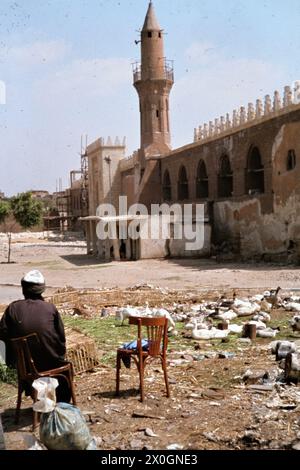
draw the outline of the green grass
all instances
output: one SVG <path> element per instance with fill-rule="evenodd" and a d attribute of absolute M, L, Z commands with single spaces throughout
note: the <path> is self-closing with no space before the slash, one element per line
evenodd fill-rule
<path fill-rule="evenodd" d="M 17 385 L 17 373 L 15 369 L 12 369 L 7 366 L 3 364 L 0 364 L 0 382 L 7 383 L 5 384 Z"/>
<path fill-rule="evenodd" d="M 112 317 L 101 319 L 100 318 L 88 319 L 77 317 L 64 316 L 64 321 L 65 325 L 81 331 L 94 339 L 98 347 L 103 353 L 101 361 L 103 364 L 115 365 L 116 349 L 126 342 L 136 339 L 136 326 L 129 327 L 127 319 L 121 327 L 121 322 Z M 224 351 L 238 353 L 238 348 L 247 347 L 238 342 L 239 335 L 229 335 L 227 339 L 223 342 L 221 340 L 197 341 L 190 338 L 184 338 L 182 334 L 184 331 L 184 323 L 177 323 L 176 328 L 179 335 L 169 337 L 168 351 L 184 351 L 194 349 L 195 345 L 199 344 L 201 349 L 205 349 L 205 343 L 213 344 L 211 350 Z M 285 339 L 293 340 L 295 338 L 291 330 L 288 325 L 288 318 L 284 315 L 283 317 L 272 321 L 268 326 L 276 328 L 280 326 L 280 331 L 276 338 L 280 340 Z M 257 344 L 263 344 L 267 341 L 258 337 L 255 342 Z M 246 318 L 238 318 L 233 322 L 240 323 L 245 322 Z M 218 321 L 216 321 L 215 326 L 217 325 Z"/>
<path fill-rule="evenodd" d="M 126 342 L 136 339 L 137 327 L 135 326 L 129 326 L 127 319 L 122 327 L 120 322 L 113 317 L 109 317 L 104 319 L 86 319 L 75 317 L 63 316 L 64 325 L 78 330 L 86 334 L 94 339 L 98 347 L 103 353 L 101 362 L 112 365 L 115 365 L 116 352 L 117 348 L 121 346 Z M 169 338 L 169 343 L 168 350 L 185 350 L 193 348 L 193 341 L 187 338 L 183 338 L 181 334 L 184 328 L 184 324 L 182 323 L 177 324 L 178 336 L 173 336 Z"/>
<path fill-rule="evenodd" d="M 65 325 L 78 330 L 86 334 L 94 339 L 99 349 L 103 354 L 101 362 L 112 365 L 115 364 L 116 352 L 117 348 L 121 346 L 124 343 L 135 339 L 136 335 L 136 328 L 130 327 L 125 323 L 124 326 L 120 326 L 121 322 L 112 317 L 110 317 L 103 319 L 86 319 L 75 317 L 64 316 L 63 319 Z"/>

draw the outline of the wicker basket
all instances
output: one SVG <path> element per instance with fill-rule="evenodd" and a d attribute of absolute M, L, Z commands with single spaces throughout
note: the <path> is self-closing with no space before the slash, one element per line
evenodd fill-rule
<path fill-rule="evenodd" d="M 70 328 L 66 328 L 67 350 L 66 359 L 71 362 L 72 362 L 74 370 L 75 375 L 92 370 L 99 365 L 99 353 L 95 344 L 94 340 L 83 334 L 77 331 Z"/>

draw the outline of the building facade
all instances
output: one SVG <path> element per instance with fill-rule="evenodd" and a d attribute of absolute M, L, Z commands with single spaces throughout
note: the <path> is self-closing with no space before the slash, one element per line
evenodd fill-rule
<path fill-rule="evenodd" d="M 91 145 L 89 151 L 89 191 L 90 217 L 95 217 L 97 204 L 110 200 L 117 204 L 117 195 L 126 195 L 131 203 L 143 203 L 148 209 L 154 203 L 205 205 L 204 245 L 201 250 L 190 252 L 185 248 L 185 242 L 171 239 L 149 240 L 138 248 L 139 257 L 190 256 L 209 256 L 211 238 L 215 245 L 230 244 L 231 250 L 244 258 L 275 259 L 298 259 L 300 252 L 300 163 L 300 83 L 296 82 L 294 89 L 288 86 L 284 90 L 283 96 L 276 90 L 272 99 L 268 94 L 262 102 L 259 98 L 255 103 L 239 109 L 195 129 L 193 142 L 175 150 L 171 149 L 169 109 L 169 97 L 174 81 L 173 65 L 164 58 L 164 35 L 155 15 L 153 4 L 150 2 L 141 34 L 141 63 L 134 64 L 133 81 L 138 94 L 140 107 L 140 149 L 132 156 L 125 159 L 125 147 L 119 148 L 115 158 L 112 148 L 107 150 L 112 160 L 109 165 L 105 164 L 106 149 L 102 141 Z M 97 222 L 96 218 L 88 236 L 95 241 L 89 244 L 89 249 L 101 256 L 97 245 L 95 229 Z M 116 244 L 115 253 L 120 245 L 120 239 Z M 94 160 L 97 153 L 98 165 Z M 115 258 L 119 260 L 119 252 Z M 196 218 L 192 223 L 197 224 Z"/>

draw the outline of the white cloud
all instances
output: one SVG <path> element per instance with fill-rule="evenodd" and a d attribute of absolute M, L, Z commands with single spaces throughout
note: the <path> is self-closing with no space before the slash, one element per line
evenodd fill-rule
<path fill-rule="evenodd" d="M 60 60 L 64 58 L 70 50 L 71 48 L 65 41 L 59 40 L 52 40 L 54 41 L 42 42 L 38 41 L 33 43 L 17 47 L 13 47 L 7 50 L 6 55 L 6 59 L 12 62 L 16 65 L 27 66 L 40 65 L 44 63 L 52 63 Z"/>
<path fill-rule="evenodd" d="M 123 58 L 110 58 L 106 59 L 75 60 L 62 68 L 53 75 L 38 84 L 51 95 L 66 101 L 69 94 L 73 100 L 75 92 L 78 100 L 94 96 L 106 96 L 109 94 L 114 94 L 118 88 L 124 84 L 130 83 L 131 75 L 130 61 Z"/>

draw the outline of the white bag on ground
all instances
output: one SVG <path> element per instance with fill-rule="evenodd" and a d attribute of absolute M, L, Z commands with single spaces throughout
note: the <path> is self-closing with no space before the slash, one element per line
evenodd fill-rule
<path fill-rule="evenodd" d="M 70 404 L 64 403 L 60 403 L 56 404 L 56 399 L 55 390 L 59 384 L 56 378 L 41 378 L 34 381 L 32 385 L 38 392 L 37 397 L 38 401 L 33 406 L 34 411 L 42 413 L 40 423 L 40 441 L 50 450 L 96 450 L 96 445 L 90 434 L 88 427 L 83 416 L 78 408 Z"/>

